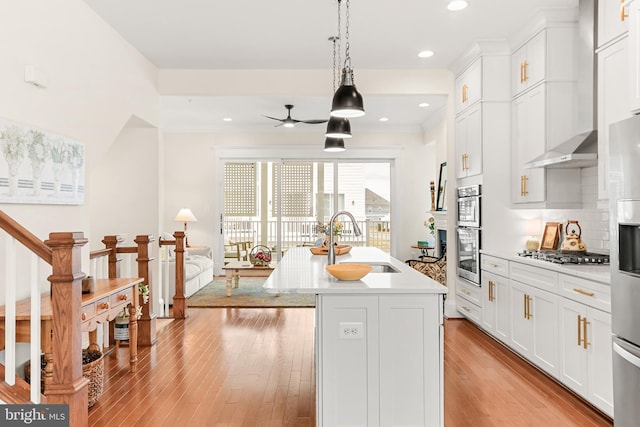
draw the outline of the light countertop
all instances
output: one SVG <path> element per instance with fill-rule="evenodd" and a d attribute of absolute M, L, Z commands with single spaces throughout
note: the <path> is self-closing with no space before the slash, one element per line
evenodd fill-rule
<path fill-rule="evenodd" d="M 515 254 L 508 254 L 482 250 L 481 253 L 516 262 L 542 268 L 577 277 L 610 285 L 610 265 L 594 264 L 557 264 L 541 260 L 533 259 L 529 257 L 522 257 Z"/>
<path fill-rule="evenodd" d="M 390 264 L 400 272 L 394 273 L 385 273 L 371 272 L 359 281 L 342 281 L 335 278 L 326 271 L 327 255 L 313 255 L 308 247 L 297 247 L 288 250 L 283 258 L 269 277 L 263 286 L 264 291 L 271 293 L 288 293 L 292 292 L 318 294 L 348 294 L 352 293 L 363 294 L 404 294 L 411 293 L 434 294 L 442 294 L 447 293 L 447 288 L 396 259 L 376 248 L 370 247 L 354 247 L 348 254 L 336 256 L 336 264 L 345 262 L 354 263 L 377 263 Z"/>

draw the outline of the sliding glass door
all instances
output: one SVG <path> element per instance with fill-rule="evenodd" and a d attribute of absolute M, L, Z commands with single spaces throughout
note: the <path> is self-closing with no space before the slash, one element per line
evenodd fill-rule
<path fill-rule="evenodd" d="M 355 162 L 283 160 L 267 162 L 225 161 L 224 166 L 224 214 L 221 229 L 226 249 L 240 246 L 247 251 L 257 244 L 270 248 L 277 259 L 291 247 L 316 245 L 321 237 L 321 230 L 335 212 L 345 209 L 353 214 L 363 232 L 363 236 L 355 236 L 351 222 L 339 217 L 343 226 L 338 241 L 355 246 L 375 246 L 390 253 L 390 208 L 391 204 L 390 183 L 390 162 Z M 239 251 L 226 251 L 225 261 L 236 258 Z"/>

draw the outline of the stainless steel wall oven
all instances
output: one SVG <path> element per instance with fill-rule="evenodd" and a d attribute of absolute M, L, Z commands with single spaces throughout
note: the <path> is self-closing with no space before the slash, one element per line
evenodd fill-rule
<path fill-rule="evenodd" d="M 481 185 L 472 185 L 474 186 L 458 187 L 457 192 L 457 271 L 458 276 L 467 280 L 475 285 L 480 286 L 480 264 L 479 260 L 480 254 L 481 230 Z"/>

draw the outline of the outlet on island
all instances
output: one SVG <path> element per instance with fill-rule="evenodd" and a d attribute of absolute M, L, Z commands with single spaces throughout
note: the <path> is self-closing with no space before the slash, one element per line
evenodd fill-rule
<path fill-rule="evenodd" d="M 362 339 L 364 335 L 364 324 L 361 322 L 339 322 L 339 339 Z"/>

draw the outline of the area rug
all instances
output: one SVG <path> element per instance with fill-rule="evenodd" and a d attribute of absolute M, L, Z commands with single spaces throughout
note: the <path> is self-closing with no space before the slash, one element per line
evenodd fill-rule
<path fill-rule="evenodd" d="M 241 307 L 252 308 L 275 307 L 315 307 L 315 295 L 291 293 L 277 295 L 264 292 L 262 286 L 266 279 L 260 278 L 240 277 L 238 288 L 232 288 L 232 296 L 226 297 L 226 280 L 223 276 L 215 279 L 186 300 L 188 307 Z"/>

